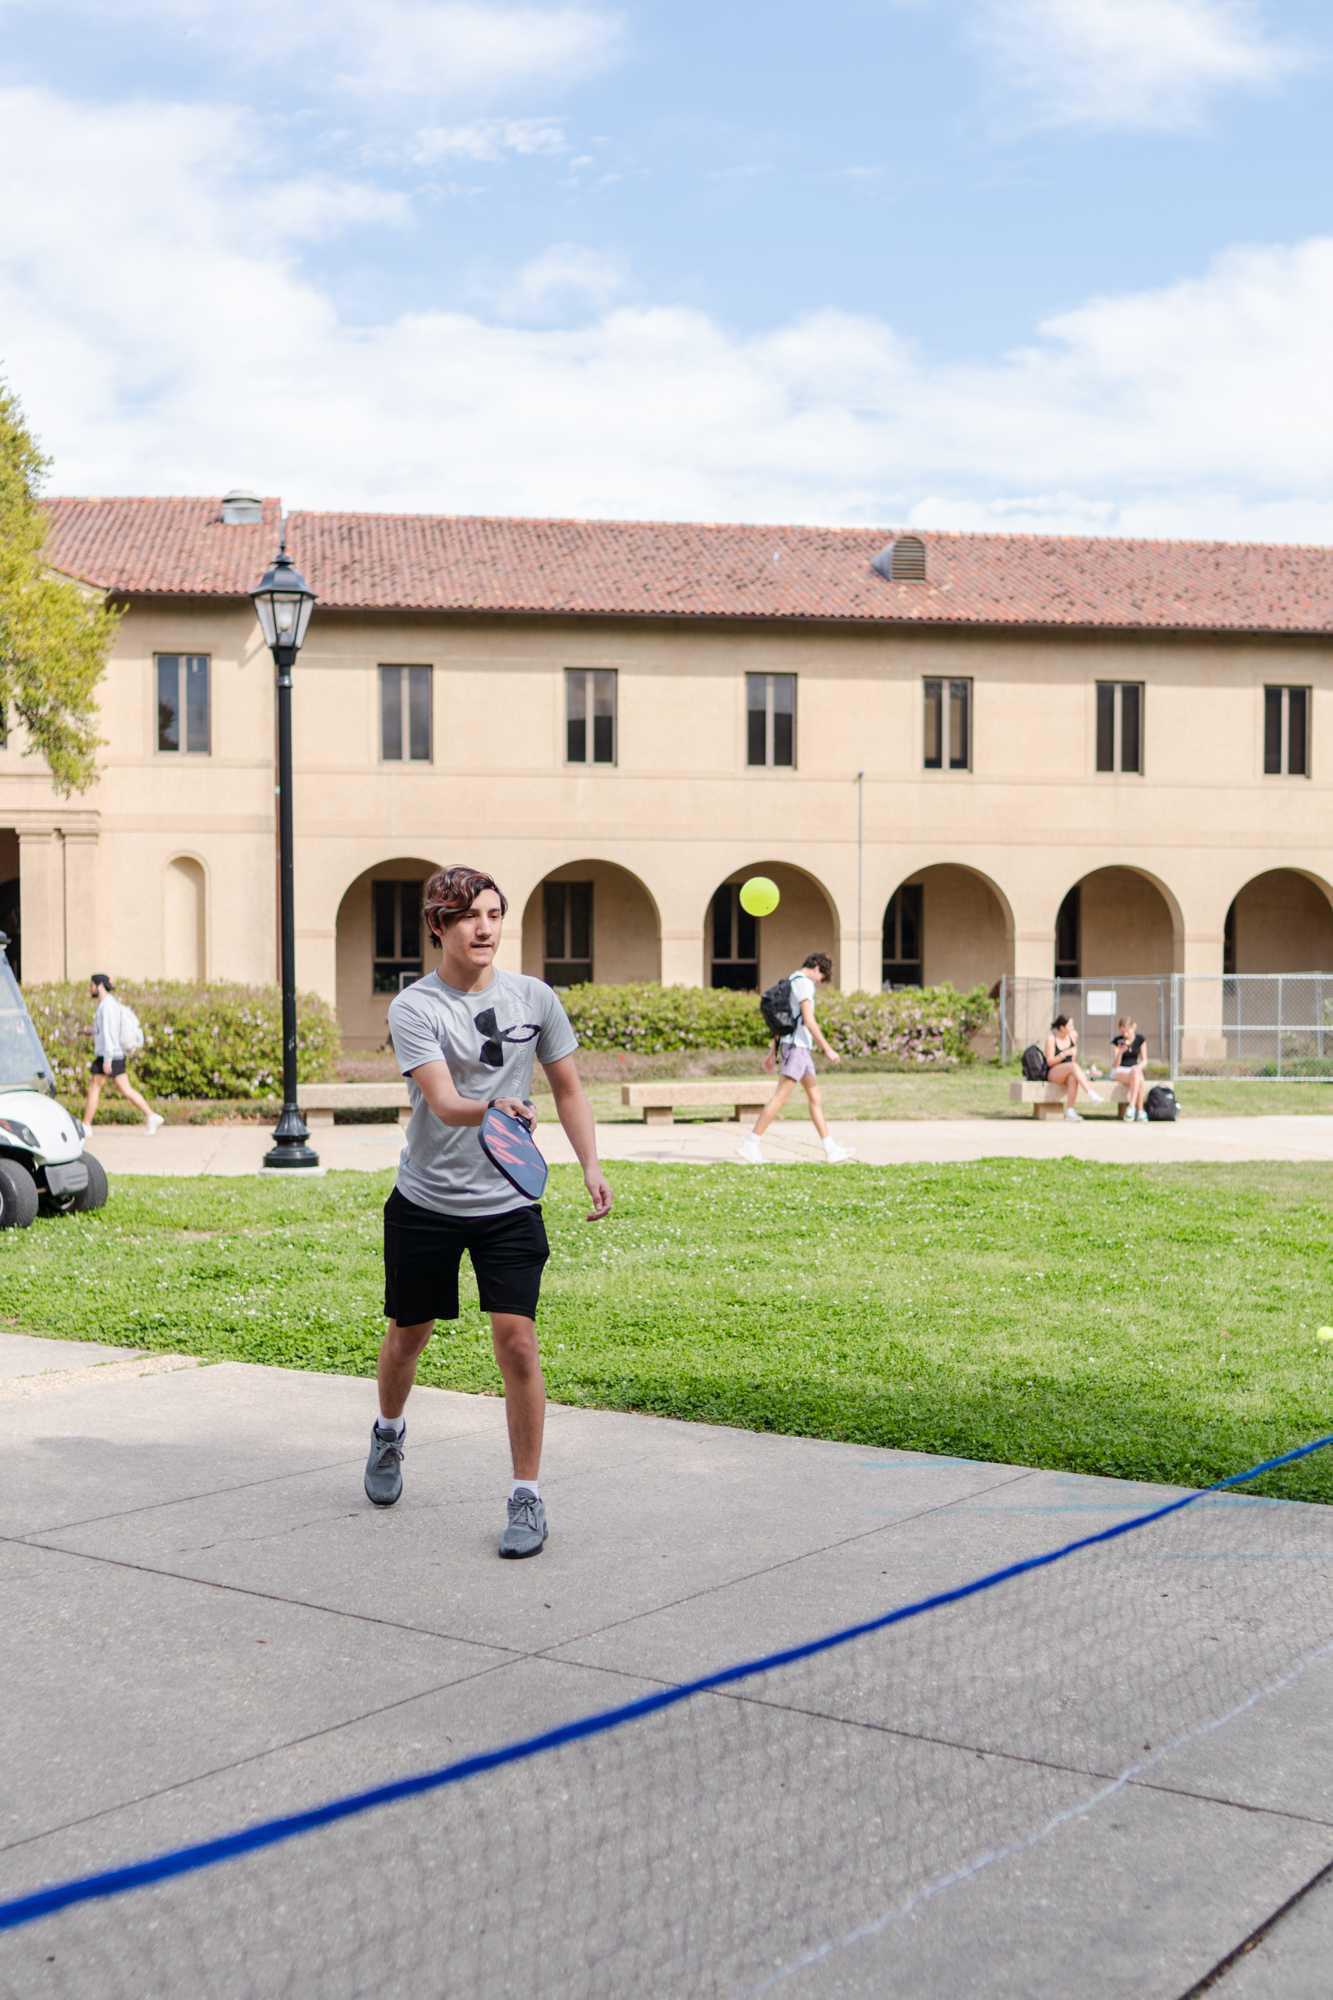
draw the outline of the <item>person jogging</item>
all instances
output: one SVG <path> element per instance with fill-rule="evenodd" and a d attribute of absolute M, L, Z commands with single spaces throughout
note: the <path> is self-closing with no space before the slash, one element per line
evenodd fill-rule
<path fill-rule="evenodd" d="M 851 1154 L 831 1136 L 825 1116 L 813 1055 L 816 1046 L 830 1062 L 837 1064 L 841 1058 L 824 1037 L 815 1016 L 815 990 L 831 978 L 832 962 L 826 953 L 812 951 L 790 978 L 792 1002 L 799 1019 L 790 1034 L 773 1041 L 763 1066 L 768 1070 L 779 1069 L 780 1079 L 772 1097 L 763 1108 L 752 1132 L 742 1142 L 738 1155 L 749 1164 L 764 1164 L 762 1141 L 764 1133 L 783 1108 L 798 1081 L 805 1090 L 810 1117 L 823 1144 L 825 1160 L 834 1164 L 851 1158 Z"/>
<path fill-rule="evenodd" d="M 439 967 L 398 994 L 387 1010 L 391 1040 L 412 1106 L 396 1182 L 384 1208 L 385 1315 L 389 1323 L 378 1359 L 379 1408 L 364 1477 L 366 1496 L 378 1506 L 392 1505 L 401 1497 L 407 1399 L 436 1321 L 459 1318 L 459 1269 L 464 1251 L 471 1260 L 503 1382 L 513 1474 L 499 1553 L 510 1558 L 537 1555 L 547 1537 L 547 1520 L 539 1480 L 546 1397 L 535 1328 L 542 1275 L 549 1251 L 541 1207 L 518 1192 L 484 1154 L 477 1132 L 490 1104 L 532 1124 L 531 1083 L 534 1059 L 542 1063 L 561 1123 L 578 1157 L 592 1205 L 588 1221 L 605 1219 L 614 1199 L 598 1162 L 594 1122 L 573 1058 L 578 1042 L 558 995 L 541 980 L 494 967 L 508 901 L 489 874 L 455 865 L 435 873 L 424 886 L 424 918 L 440 957 Z"/>
<path fill-rule="evenodd" d="M 115 996 L 111 977 L 103 971 L 90 975 L 89 996 L 96 1004 L 93 1029 L 94 1049 L 83 1115 L 83 1125 L 91 1128 L 96 1117 L 105 1080 L 112 1080 L 120 1094 L 144 1114 L 148 1136 L 155 1134 L 165 1121 L 130 1082 L 127 1072 L 127 1010 Z"/>

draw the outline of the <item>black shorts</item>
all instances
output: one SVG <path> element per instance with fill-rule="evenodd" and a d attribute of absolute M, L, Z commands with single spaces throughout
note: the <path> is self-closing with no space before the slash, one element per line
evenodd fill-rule
<path fill-rule="evenodd" d="M 116 1077 L 126 1074 L 126 1061 L 124 1057 L 110 1058 L 108 1067 L 108 1059 L 97 1057 L 91 1062 L 90 1073 L 95 1076 L 106 1077 Z"/>
<path fill-rule="evenodd" d="M 476 1277 L 482 1310 L 536 1318 L 543 1269 L 550 1252 L 540 1205 L 532 1205 L 493 1215 L 467 1218 L 444 1215 L 408 1200 L 395 1186 L 384 1208 L 385 1316 L 404 1326 L 459 1318 L 459 1270 L 464 1250 L 469 1255 Z"/>

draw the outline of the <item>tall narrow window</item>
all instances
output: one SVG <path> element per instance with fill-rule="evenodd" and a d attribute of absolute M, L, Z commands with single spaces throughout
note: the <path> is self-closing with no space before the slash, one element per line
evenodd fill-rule
<path fill-rule="evenodd" d="M 924 769 L 970 770 L 972 685 L 971 679 L 943 679 L 927 678 L 924 682 Z"/>
<path fill-rule="evenodd" d="M 752 991 L 757 988 L 759 975 L 758 921 L 739 905 L 739 884 L 723 884 L 715 891 L 710 910 L 711 945 L 711 965 L 710 982 L 713 987 Z"/>
<path fill-rule="evenodd" d="M 381 665 L 379 669 L 381 758 L 385 761 L 411 761 L 430 762 L 432 758 L 432 691 L 433 671 L 430 666 Z"/>
<path fill-rule="evenodd" d="M 565 675 L 566 701 L 566 761 L 575 764 L 615 764 L 617 760 L 617 670 L 568 669 Z"/>
<path fill-rule="evenodd" d="M 157 730 L 158 752 L 208 754 L 211 746 L 211 724 L 209 678 L 210 659 L 206 655 L 160 654 L 156 656 Z"/>
<path fill-rule="evenodd" d="M 546 882 L 543 889 L 544 957 L 543 977 L 550 985 L 561 986 L 590 982 L 593 976 L 593 884 L 589 882 Z"/>
<path fill-rule="evenodd" d="M 1081 959 L 1081 904 L 1080 885 L 1075 885 L 1064 897 L 1057 915 L 1055 933 L 1055 976 L 1058 981 L 1079 979 Z"/>
<path fill-rule="evenodd" d="M 882 945 L 882 981 L 884 988 L 923 985 L 924 935 L 924 884 L 903 884 L 889 900 L 884 913 Z"/>
<path fill-rule="evenodd" d="M 797 676 L 789 674 L 747 673 L 747 764 L 752 767 L 791 767 L 795 766 L 796 694 Z"/>
<path fill-rule="evenodd" d="M 1310 691 L 1308 687 L 1266 686 L 1264 690 L 1264 772 L 1270 775 L 1310 776 L 1309 740 L 1309 715 Z"/>
<path fill-rule="evenodd" d="M 420 880 L 378 880 L 372 883 L 372 990 L 376 993 L 394 993 L 423 975 L 423 923 L 421 909 L 423 885 Z"/>
<path fill-rule="evenodd" d="M 1141 773 L 1143 769 L 1143 726 L 1144 684 L 1131 682 L 1097 682 L 1096 687 L 1096 768 L 1098 772 L 1118 772 Z"/>
<path fill-rule="evenodd" d="M 1236 901 L 1234 898 L 1228 908 L 1224 922 L 1223 943 L 1223 977 L 1231 977 L 1236 974 L 1237 964 L 1236 931 Z"/>

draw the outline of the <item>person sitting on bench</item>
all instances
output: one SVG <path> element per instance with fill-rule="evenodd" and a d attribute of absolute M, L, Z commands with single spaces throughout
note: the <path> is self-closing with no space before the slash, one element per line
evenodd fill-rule
<path fill-rule="evenodd" d="M 1083 1070 L 1077 1059 L 1078 1035 L 1068 1016 L 1061 1012 L 1053 1021 L 1044 1046 L 1048 1082 L 1064 1087 L 1065 1094 L 1064 1118 L 1073 1122 L 1081 1122 L 1081 1114 L 1074 1108 L 1080 1089 L 1085 1090 L 1092 1101 L 1101 1103 L 1104 1099 L 1093 1087 L 1089 1074 Z"/>
<path fill-rule="evenodd" d="M 1127 1120 L 1148 1122 L 1144 1103 L 1147 1091 L 1146 1074 L 1146 1039 L 1138 1030 L 1134 1017 L 1122 1017 L 1117 1019 L 1117 1032 L 1112 1042 L 1114 1057 L 1109 1079 L 1125 1085 L 1129 1095 Z"/>

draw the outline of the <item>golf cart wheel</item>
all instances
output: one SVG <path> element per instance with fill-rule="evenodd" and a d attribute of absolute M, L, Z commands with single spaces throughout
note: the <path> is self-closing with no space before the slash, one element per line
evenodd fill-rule
<path fill-rule="evenodd" d="M 87 1185 L 74 1196 L 73 1207 L 76 1212 L 84 1212 L 99 1209 L 106 1204 L 109 1194 L 108 1178 L 104 1167 L 96 1157 L 85 1152 L 82 1159 L 88 1171 Z"/>
<path fill-rule="evenodd" d="M 12 1160 L 0 1159 L 0 1228 L 28 1228 L 38 1213 L 38 1190 L 32 1175 L 21 1165 Z"/>

